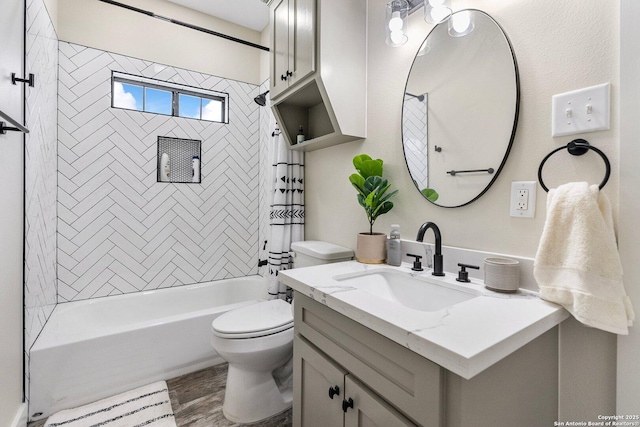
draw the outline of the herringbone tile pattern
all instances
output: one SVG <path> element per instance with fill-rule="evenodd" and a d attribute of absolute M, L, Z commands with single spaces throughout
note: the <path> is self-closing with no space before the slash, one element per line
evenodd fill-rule
<path fill-rule="evenodd" d="M 58 302 L 70 301 L 247 275 L 257 273 L 259 230 L 259 107 L 252 101 L 258 92 L 258 86 L 166 66 L 60 41 L 58 140 Z M 110 108 L 111 70 L 229 93 L 230 124 L 223 124 Z M 202 184 L 172 184 L 156 182 L 156 144 L 158 135 L 202 140 Z"/>
<path fill-rule="evenodd" d="M 25 137 L 25 278 L 25 315 L 24 319 L 25 337 L 26 396 L 28 397 L 29 376 L 28 361 L 29 350 L 55 307 L 57 297 L 56 290 L 56 176 L 57 150 L 57 96 L 58 42 L 52 23 L 42 0 L 28 0 L 26 6 L 26 73 L 34 73 L 36 77 L 34 88 L 25 85 L 26 105 L 25 125 L 31 130 Z"/>
<path fill-rule="evenodd" d="M 421 189 L 429 187 L 429 180 L 427 162 L 428 155 L 427 124 L 427 97 L 422 101 L 415 97 L 405 95 L 405 99 L 403 109 L 403 136 L 405 156 L 409 170 L 413 179 Z"/>
<path fill-rule="evenodd" d="M 260 120 L 260 150 L 260 174 L 259 207 L 260 217 L 259 221 L 260 233 L 259 256 L 262 261 L 268 259 L 268 244 L 264 244 L 270 235 L 269 227 L 270 221 L 269 216 L 272 190 L 271 188 L 272 182 L 270 177 L 272 166 L 272 156 L 275 149 L 275 141 L 272 134 L 275 128 L 275 118 L 270 108 L 270 99 L 267 94 L 267 106 L 259 108 Z M 269 89 L 269 81 L 267 80 L 260 85 L 259 93 L 263 93 Z M 259 269 L 259 274 L 264 274 L 267 270 L 266 266 Z"/>

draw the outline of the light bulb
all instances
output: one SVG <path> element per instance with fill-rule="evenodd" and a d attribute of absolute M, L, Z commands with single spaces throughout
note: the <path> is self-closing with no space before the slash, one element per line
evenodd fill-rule
<path fill-rule="evenodd" d="M 391 32 L 398 31 L 402 29 L 403 25 L 403 21 L 400 15 L 400 11 L 396 11 L 392 13 L 392 17 L 389 22 L 389 28 Z"/>
<path fill-rule="evenodd" d="M 474 24 L 473 19 L 471 14 L 469 10 L 465 11 L 461 11 L 453 15 L 449 22 L 449 26 L 448 33 L 453 37 L 462 37 L 467 35 L 471 33 L 474 29 Z"/>
<path fill-rule="evenodd" d="M 400 45 L 405 43 L 406 42 L 406 38 L 405 34 L 401 31 L 392 31 L 390 34 L 390 38 L 393 44 L 396 45 Z"/>
<path fill-rule="evenodd" d="M 433 24 L 437 24 L 441 23 L 445 21 L 450 17 L 452 12 L 451 7 L 450 0 L 424 0 L 424 18 L 426 22 Z"/>
<path fill-rule="evenodd" d="M 445 7 L 434 7 L 431 12 L 432 19 L 436 22 L 441 22 L 445 20 L 450 14 L 450 9 L 449 9 Z"/>
<path fill-rule="evenodd" d="M 471 23 L 470 11 L 462 11 L 457 13 L 452 16 L 452 25 L 454 30 L 458 33 L 464 33 L 469 27 Z"/>

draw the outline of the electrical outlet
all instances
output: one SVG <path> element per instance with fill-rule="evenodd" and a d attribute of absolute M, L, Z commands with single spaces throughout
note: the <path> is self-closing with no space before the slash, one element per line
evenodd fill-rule
<path fill-rule="evenodd" d="M 528 209 L 528 204 L 529 190 L 524 188 L 520 188 L 522 189 L 517 189 L 516 196 L 517 197 L 516 204 L 516 210 L 523 211 L 529 210 Z"/>
<path fill-rule="evenodd" d="M 516 182 L 512 182 L 511 188 L 510 209 L 510 215 L 513 217 L 533 217 L 535 213 L 536 191 L 536 181 L 518 181 Z"/>

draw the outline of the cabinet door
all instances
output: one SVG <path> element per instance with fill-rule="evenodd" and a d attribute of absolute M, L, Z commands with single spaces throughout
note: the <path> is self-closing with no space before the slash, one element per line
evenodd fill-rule
<path fill-rule="evenodd" d="M 279 0 L 271 10 L 271 61 L 270 84 L 270 92 L 272 100 L 288 87 L 287 76 L 290 61 L 289 58 L 290 20 L 289 3 L 295 0 Z"/>
<path fill-rule="evenodd" d="M 290 50 L 288 72 L 289 70 L 288 85 L 291 87 L 315 71 L 316 65 L 316 0 L 289 0 L 289 9 L 290 13 L 289 18 L 290 23 L 289 32 L 289 50 Z"/>
<path fill-rule="evenodd" d="M 342 401 L 344 394 L 344 379 L 345 371 L 333 363 L 317 350 L 296 334 L 294 338 L 294 391 L 293 414 L 293 425 L 297 427 L 313 427 L 317 426 L 338 427 L 343 425 L 344 413 L 342 409 Z M 330 397 L 330 388 L 334 390 L 333 398 Z"/>
<path fill-rule="evenodd" d="M 348 407 L 345 414 L 344 427 L 399 427 L 416 426 L 373 392 L 353 378 L 349 374 L 345 378 L 345 388 L 344 399 L 353 401 L 353 407 Z"/>

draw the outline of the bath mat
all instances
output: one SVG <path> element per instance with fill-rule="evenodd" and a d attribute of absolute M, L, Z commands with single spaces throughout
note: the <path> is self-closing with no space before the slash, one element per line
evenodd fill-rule
<path fill-rule="evenodd" d="M 44 427 L 176 427 L 166 382 L 161 381 L 83 406 L 58 412 L 48 418 Z"/>

